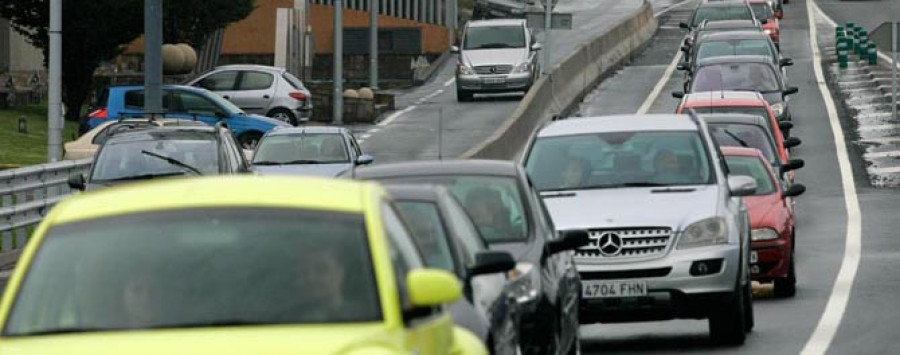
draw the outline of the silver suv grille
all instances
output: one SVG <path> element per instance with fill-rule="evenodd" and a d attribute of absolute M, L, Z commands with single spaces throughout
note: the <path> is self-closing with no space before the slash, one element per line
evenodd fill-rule
<path fill-rule="evenodd" d="M 513 67 L 510 65 L 498 65 L 494 66 L 477 66 L 474 68 L 476 73 L 480 75 L 505 74 L 509 74 L 512 70 Z"/>
<path fill-rule="evenodd" d="M 638 259 L 646 259 L 664 256 L 672 239 L 672 232 L 670 228 L 660 227 L 642 227 L 612 230 L 589 230 L 590 243 L 576 251 L 576 257 L 593 258 L 604 260 L 616 261 Z"/>

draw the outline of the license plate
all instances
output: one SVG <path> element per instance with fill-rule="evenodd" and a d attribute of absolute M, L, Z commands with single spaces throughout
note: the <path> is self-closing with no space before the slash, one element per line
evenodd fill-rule
<path fill-rule="evenodd" d="M 647 296 L 647 287 L 646 282 L 640 281 L 583 281 L 583 298 L 612 298 Z"/>
<path fill-rule="evenodd" d="M 750 260 L 748 261 L 752 264 L 756 264 L 758 261 L 758 255 L 757 251 L 751 251 L 750 256 Z"/>
<path fill-rule="evenodd" d="M 505 78 L 483 78 L 483 80 L 484 84 L 493 85 L 501 84 L 505 83 Z"/>

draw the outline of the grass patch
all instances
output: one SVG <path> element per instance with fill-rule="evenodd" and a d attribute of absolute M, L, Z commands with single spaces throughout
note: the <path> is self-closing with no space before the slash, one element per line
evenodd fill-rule
<path fill-rule="evenodd" d="M 47 132 L 48 128 L 46 114 L 46 104 L 31 105 L 16 109 L 0 110 L 0 166 L 15 165 L 23 166 L 44 163 L 47 159 Z M 63 142 L 71 141 L 77 131 L 77 122 L 65 122 L 63 132 Z M 18 133 L 18 120 L 20 116 L 26 117 L 27 133 Z"/>

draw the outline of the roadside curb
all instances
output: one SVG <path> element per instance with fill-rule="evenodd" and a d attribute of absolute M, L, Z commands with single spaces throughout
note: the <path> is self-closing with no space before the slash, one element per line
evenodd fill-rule
<path fill-rule="evenodd" d="M 658 23 L 649 0 L 644 0 L 641 7 L 623 20 L 591 40 L 584 43 L 552 68 L 549 74 L 541 77 L 526 95 L 516 109 L 495 131 L 489 138 L 461 154 L 458 158 L 465 159 L 473 158 L 488 159 L 511 159 L 523 148 L 534 130 L 555 116 L 563 117 L 574 110 L 585 96 L 596 86 L 640 50 L 652 37 L 658 27 Z"/>

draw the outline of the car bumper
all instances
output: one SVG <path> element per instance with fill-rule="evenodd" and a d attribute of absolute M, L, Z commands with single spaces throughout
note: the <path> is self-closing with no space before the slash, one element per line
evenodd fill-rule
<path fill-rule="evenodd" d="M 787 240 L 782 238 L 773 240 L 753 242 L 751 248 L 757 254 L 757 263 L 751 263 L 750 269 L 753 281 L 768 282 L 778 278 L 782 278 L 788 276 L 791 254 L 791 249 Z"/>
<path fill-rule="evenodd" d="M 299 119 L 303 120 L 307 120 L 311 117 L 313 109 L 312 106 L 302 106 L 304 107 L 299 107 L 292 110 L 295 116 Z"/>
<path fill-rule="evenodd" d="M 457 75 L 456 81 L 458 89 L 473 92 L 503 92 L 526 91 L 532 84 L 532 74 L 530 73 L 511 74 L 503 76 L 490 76 L 468 75 L 467 76 Z"/>
<path fill-rule="evenodd" d="M 601 265 L 595 264 L 579 263 L 578 268 L 583 282 L 594 280 L 611 281 L 644 281 L 647 286 L 647 296 L 616 298 L 582 298 L 579 312 L 581 323 L 646 321 L 682 318 L 702 319 L 709 317 L 709 302 L 717 302 L 731 296 L 739 276 L 738 270 L 741 260 L 740 246 L 736 245 L 717 246 L 671 252 L 666 258 L 651 261 Z M 696 261 L 721 260 L 721 266 L 717 272 L 701 276 L 692 276 L 690 269 Z M 643 276 L 642 272 L 656 274 L 653 276 Z M 669 271 L 661 276 L 657 276 L 659 271 Z"/>

